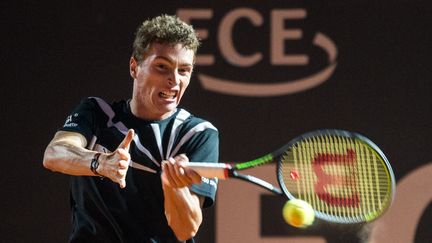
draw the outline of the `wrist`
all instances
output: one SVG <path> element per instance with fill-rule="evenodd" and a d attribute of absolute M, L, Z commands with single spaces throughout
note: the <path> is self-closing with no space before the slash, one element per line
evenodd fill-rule
<path fill-rule="evenodd" d="M 101 154 L 101 152 L 100 154 L 99 152 L 95 154 L 92 159 L 90 164 L 90 168 L 93 173 L 98 176 L 102 176 L 102 175 L 98 173 L 97 169 L 99 168 L 99 158 Z"/>

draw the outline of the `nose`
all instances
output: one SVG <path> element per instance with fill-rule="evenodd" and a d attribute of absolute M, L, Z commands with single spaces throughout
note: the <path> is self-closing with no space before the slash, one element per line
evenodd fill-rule
<path fill-rule="evenodd" d="M 170 86 L 174 86 L 180 83 L 180 75 L 175 71 L 173 71 L 173 73 L 172 71 L 168 77 L 168 83 Z"/>

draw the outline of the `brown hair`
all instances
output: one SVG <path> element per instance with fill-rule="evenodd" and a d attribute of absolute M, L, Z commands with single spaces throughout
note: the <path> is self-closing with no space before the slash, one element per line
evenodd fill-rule
<path fill-rule="evenodd" d="M 135 39 L 133 43 L 133 56 L 139 64 L 143 59 L 144 54 L 153 42 L 173 44 L 182 44 L 186 48 L 192 50 L 196 55 L 200 42 L 195 31 L 191 25 L 189 25 L 181 20 L 176 16 L 166 15 L 164 14 L 143 22 L 138 28 L 135 34 Z"/>

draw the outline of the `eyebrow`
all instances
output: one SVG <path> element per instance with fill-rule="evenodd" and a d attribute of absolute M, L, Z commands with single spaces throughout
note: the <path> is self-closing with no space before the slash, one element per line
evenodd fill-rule
<path fill-rule="evenodd" d="M 163 56 L 157 56 L 156 55 L 155 60 L 160 59 L 162 59 L 170 63 L 174 63 L 175 62 L 171 59 L 167 57 Z M 180 66 L 187 66 L 192 67 L 195 66 L 191 63 L 180 63 Z"/>

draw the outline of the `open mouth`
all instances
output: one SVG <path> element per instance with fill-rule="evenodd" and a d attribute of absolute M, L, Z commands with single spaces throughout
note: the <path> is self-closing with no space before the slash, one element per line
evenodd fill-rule
<path fill-rule="evenodd" d="M 168 99 L 172 99 L 176 98 L 177 94 L 177 92 L 173 91 L 167 91 L 163 92 L 160 92 L 159 95 L 161 98 Z"/>

